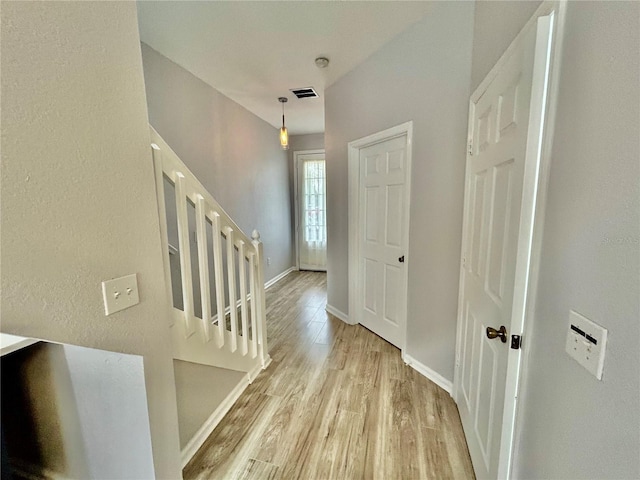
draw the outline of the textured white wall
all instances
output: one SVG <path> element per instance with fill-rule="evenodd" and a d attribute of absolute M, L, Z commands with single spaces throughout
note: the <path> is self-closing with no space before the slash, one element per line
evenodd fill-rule
<path fill-rule="evenodd" d="M 525 341 L 528 368 L 524 383 L 516 478 L 637 479 L 640 475 L 640 260 L 640 2 L 569 2 L 562 62 L 558 107 L 553 144 L 538 289 L 532 333 Z M 597 380 L 564 352 L 570 308 L 609 329 L 602 382 Z"/>
<path fill-rule="evenodd" d="M 109 480 L 114 479 L 147 479 L 154 478 L 154 472 L 144 375 L 143 359 L 139 356 L 116 353 L 68 345 L 63 345 L 71 387 L 71 392 L 74 402 L 80 427 L 82 442 L 88 468 L 88 478 Z"/>
<path fill-rule="evenodd" d="M 291 210 L 287 155 L 280 147 L 278 130 L 251 113 L 181 67 L 143 43 L 142 50 L 150 122 L 153 126 L 245 233 L 250 236 L 253 229 L 259 230 L 264 247 L 264 255 L 271 258 L 271 265 L 265 265 L 265 280 L 269 280 L 292 266 L 294 246 L 291 241 Z"/>
<path fill-rule="evenodd" d="M 409 272 L 407 353 L 446 378 L 453 379 L 462 218 L 464 173 L 474 7 L 473 2 L 434 2 L 430 15 L 400 35 L 325 91 L 325 140 L 328 180 L 328 304 L 348 314 L 348 226 L 347 143 L 351 141 L 410 120 L 414 121 L 411 199 L 411 220 L 408 259 Z"/>
<path fill-rule="evenodd" d="M 156 476 L 163 478 L 180 478 L 180 465 L 176 405 L 159 230 L 135 3 L 122 2 L 3 2 L 1 14 L 2 109 L 1 249 L 2 332 L 143 356 Z M 100 281 L 137 272 L 141 304 L 110 316 L 104 316 Z"/>

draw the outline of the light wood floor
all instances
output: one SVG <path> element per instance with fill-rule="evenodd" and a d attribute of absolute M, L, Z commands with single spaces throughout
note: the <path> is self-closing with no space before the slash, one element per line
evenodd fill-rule
<path fill-rule="evenodd" d="M 184 479 L 450 479 L 474 479 L 473 472 L 456 405 L 447 393 L 402 362 L 399 350 L 361 326 L 350 326 L 326 313 L 326 273 L 294 272 L 267 291 L 267 316 L 269 347 L 273 362 L 247 389 L 184 470 Z"/>

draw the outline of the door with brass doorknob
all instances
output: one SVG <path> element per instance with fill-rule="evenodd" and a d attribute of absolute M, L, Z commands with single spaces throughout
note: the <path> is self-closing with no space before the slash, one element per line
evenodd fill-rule
<path fill-rule="evenodd" d="M 491 339 L 500 338 L 502 343 L 506 343 L 507 341 L 507 332 L 506 328 L 503 324 L 498 331 L 495 328 L 491 327 L 487 327 L 486 330 L 486 334 L 489 339 Z"/>
<path fill-rule="evenodd" d="M 509 477 L 512 446 L 515 401 L 512 382 L 516 377 L 519 354 L 510 352 L 507 334 L 521 332 L 531 246 L 531 236 L 536 195 L 540 137 L 545 111 L 543 100 L 549 56 L 550 28 L 554 17 L 548 16 L 532 22 L 521 33 L 491 74 L 473 94 L 469 110 L 468 151 L 466 163 L 464 220 L 461 258 L 457 350 L 453 395 L 457 403 L 476 477 L 491 480 Z"/>

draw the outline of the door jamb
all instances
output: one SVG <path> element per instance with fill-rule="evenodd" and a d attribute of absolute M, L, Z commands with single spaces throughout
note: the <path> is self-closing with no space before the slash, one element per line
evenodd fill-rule
<path fill-rule="evenodd" d="M 348 291 L 349 305 L 349 324 L 359 324 L 357 293 L 359 289 L 357 274 L 358 270 L 358 261 L 360 252 L 358 239 L 360 231 L 359 204 L 360 193 L 359 170 L 360 149 L 405 135 L 407 140 L 405 182 L 405 196 L 403 200 L 406 218 L 403 235 L 404 241 L 403 249 L 406 257 L 403 281 L 408 300 L 408 266 L 410 261 L 409 248 L 410 207 L 411 191 L 411 171 L 413 140 L 413 120 L 404 123 L 350 142 L 348 144 L 348 220 L 349 230 L 348 267 L 349 287 Z M 406 351 L 407 311 L 407 301 L 403 306 L 403 337 L 401 341 L 401 351 Z"/>
<path fill-rule="evenodd" d="M 314 149 L 310 150 L 293 151 L 293 156 L 294 198 L 294 224 L 295 246 L 295 266 L 298 271 L 300 267 L 299 254 L 299 215 L 300 213 L 298 189 L 298 160 L 300 156 L 312 154 L 320 154 L 325 155 L 325 149 Z M 326 164 L 326 157 L 325 159 L 325 166 Z"/>
<path fill-rule="evenodd" d="M 502 420 L 500 454 L 497 478 L 511 478 L 515 468 L 518 440 L 516 434 L 520 433 L 523 413 L 520 407 L 519 394 L 526 378 L 529 359 L 529 349 L 526 341 L 531 335 L 535 318 L 535 300 L 538 281 L 542 239 L 555 119 L 558 100 L 558 91 L 567 0 L 547 0 L 542 3 L 478 87 L 470 97 L 469 107 L 468 146 L 472 140 L 472 122 L 474 103 L 481 97 L 500 70 L 517 43 L 530 28 L 538 28 L 539 17 L 552 16 L 548 49 L 549 61 L 546 82 L 540 95 L 547 99 L 540 116 L 540 135 L 534 149 L 527 147 L 525 170 L 527 176 L 532 155 L 537 156 L 537 168 L 530 174 L 529 188 L 533 187 L 535 191 L 531 206 L 532 212 L 527 226 L 530 230 L 530 246 L 527 266 L 518 266 L 522 259 L 517 259 L 516 276 L 520 270 L 521 288 L 514 289 L 514 307 L 512 317 L 517 314 L 520 321 L 520 333 L 525 341 L 524 348 L 509 351 L 504 411 Z M 461 281 L 459 292 L 455 364 L 453 388 L 453 397 L 458 404 L 460 380 L 460 350 L 461 346 L 460 309 L 463 291 Z M 463 238 L 461 259 L 463 257 L 467 239 Z M 520 299 L 515 298 L 519 290 Z M 538 60 L 537 50 L 534 62 Z M 463 232 L 467 230 L 465 224 Z"/>
<path fill-rule="evenodd" d="M 529 286 L 525 300 L 523 339 L 531 338 L 535 320 L 535 303 L 539 281 L 539 268 L 541 261 L 542 242 L 547 200 L 547 188 L 549 183 L 556 115 L 559 97 L 560 72 L 564 38 L 567 0 L 544 1 L 540 8 L 546 7 L 546 12 L 555 12 L 556 17 L 552 32 L 552 39 L 550 49 L 550 57 L 547 98 L 547 107 L 544 113 L 543 130 L 540 140 L 540 158 L 538 172 L 538 183 L 537 196 L 532 227 L 529 280 Z M 511 461 L 504 471 L 511 477 L 513 473 L 517 471 L 519 436 L 523 420 L 523 410 L 520 403 L 516 402 L 513 415 L 512 441 L 510 447 Z M 527 348 L 522 353 L 520 361 L 520 374 L 514 387 L 514 395 L 519 396 L 522 388 L 526 383 L 531 348 Z"/>

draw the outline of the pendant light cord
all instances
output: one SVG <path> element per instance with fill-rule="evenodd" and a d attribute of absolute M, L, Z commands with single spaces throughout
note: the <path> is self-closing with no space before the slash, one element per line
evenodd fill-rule
<path fill-rule="evenodd" d="M 285 121 L 284 106 L 284 102 L 282 102 L 282 126 L 285 127 Z"/>

